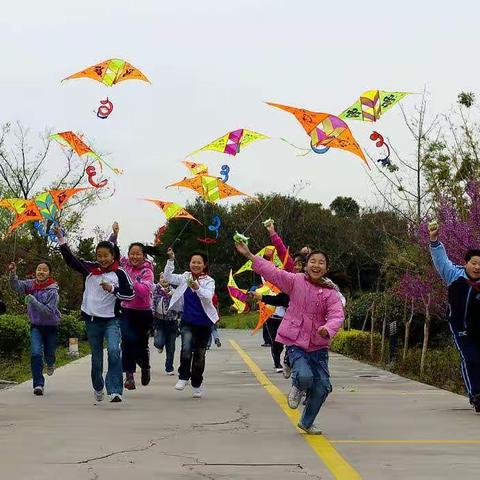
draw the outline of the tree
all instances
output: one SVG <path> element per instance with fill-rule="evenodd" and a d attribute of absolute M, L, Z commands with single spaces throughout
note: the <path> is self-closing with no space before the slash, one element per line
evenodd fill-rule
<path fill-rule="evenodd" d="M 336 216 L 343 217 L 355 217 L 359 215 L 360 208 L 357 202 L 353 198 L 349 197 L 345 197 L 339 196 L 334 199 L 330 205 L 330 210 L 332 210 Z"/>

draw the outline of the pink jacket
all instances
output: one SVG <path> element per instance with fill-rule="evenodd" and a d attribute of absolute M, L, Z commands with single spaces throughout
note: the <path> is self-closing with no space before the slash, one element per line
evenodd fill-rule
<path fill-rule="evenodd" d="M 133 287 L 135 295 L 134 299 L 129 301 L 122 301 L 121 305 L 123 308 L 139 310 L 152 310 L 154 279 L 153 265 L 150 261 L 146 260 L 140 266 L 136 267 L 132 266 L 128 260 L 128 258 L 122 257 L 121 262 L 120 262 L 123 269 L 127 272 L 133 283 Z"/>
<path fill-rule="evenodd" d="M 276 248 L 278 256 L 283 262 L 287 253 L 287 249 L 280 236 L 276 233 L 270 236 L 272 245 Z M 295 265 L 292 257 L 289 253 L 284 269 L 288 272 L 295 272 Z"/>
<path fill-rule="evenodd" d="M 276 341 L 288 346 L 293 345 L 297 346 L 308 352 L 326 348 L 329 348 L 331 340 L 342 325 L 344 318 L 344 313 L 339 293 L 334 289 L 321 287 L 310 282 L 305 274 L 299 273 L 293 273 L 278 269 L 270 262 L 257 256 L 253 260 L 253 270 L 267 280 L 274 284 L 283 292 L 289 295 L 290 299 L 289 305 L 277 333 Z M 318 329 L 324 325 L 330 334 L 328 338 L 321 337 L 318 333 Z"/>

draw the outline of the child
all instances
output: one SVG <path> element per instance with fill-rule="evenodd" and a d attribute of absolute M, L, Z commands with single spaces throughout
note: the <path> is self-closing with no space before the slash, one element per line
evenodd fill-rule
<path fill-rule="evenodd" d="M 21 294 L 26 294 L 25 301 L 27 308 L 27 312 L 31 325 L 31 368 L 33 380 L 33 393 L 38 396 L 43 395 L 45 382 L 43 374 L 43 356 L 47 367 L 47 375 L 51 376 L 54 372 L 55 366 L 55 355 L 57 344 L 58 325 L 61 317 L 58 307 L 59 296 L 58 292 L 59 288 L 57 283 L 52 277 L 51 263 L 43 261 L 37 265 L 34 280 L 19 280 L 16 274 L 16 264 L 12 262 L 8 268 L 10 272 L 10 284 L 13 290 Z"/>
<path fill-rule="evenodd" d="M 341 326 L 344 319 L 344 314 L 340 295 L 324 278 L 328 268 L 328 256 L 322 251 L 312 251 L 307 258 L 306 273 L 292 273 L 276 268 L 272 263 L 252 254 L 244 243 L 236 243 L 236 250 L 252 262 L 253 270 L 275 285 L 290 297 L 289 304 L 275 340 L 287 346 L 288 357 L 292 367 L 293 384 L 288 395 L 288 403 L 291 409 L 297 409 L 304 394 L 307 393 L 307 403 L 297 427 L 309 434 L 322 434 L 321 430 L 313 423 L 331 388 L 328 367 L 328 349 L 331 340 Z"/>
<path fill-rule="evenodd" d="M 128 390 L 136 390 L 135 378 L 136 364 L 141 367 L 141 383 L 145 386 L 149 384 L 151 379 L 149 355 L 149 338 L 153 323 L 152 306 L 152 292 L 154 284 L 153 263 L 146 258 L 147 246 L 138 242 L 130 244 L 127 257 L 120 258 L 120 264 L 132 281 L 135 296 L 133 300 L 125 300 L 121 301 L 122 313 L 120 322 L 122 338 L 122 365 L 126 376 L 124 386 Z M 119 229 L 118 222 L 113 222 L 113 232 L 109 240 L 112 244 L 117 245 Z"/>
<path fill-rule="evenodd" d="M 181 314 L 176 310 L 168 310 L 169 304 L 174 291 L 166 280 L 163 274 L 160 274 L 159 283 L 155 285 L 153 296 L 154 332 L 154 345 L 158 350 L 162 354 L 164 347 L 166 351 L 165 368 L 167 375 L 174 376 L 174 364 L 175 345 L 178 329 L 178 320 Z M 179 304 L 176 308 L 181 311 L 183 309 Z"/>
<path fill-rule="evenodd" d="M 170 247 L 167 252 L 169 258 L 164 270 L 164 276 L 167 281 L 178 286 L 172 296 L 169 307 L 170 310 L 175 310 L 177 304 L 183 299 L 183 317 L 181 323 L 181 332 L 182 342 L 179 372 L 179 380 L 175 386 L 176 390 L 183 390 L 191 379 L 194 398 L 201 398 L 203 393 L 202 383 L 205 366 L 205 356 L 208 340 L 211 334 L 212 325 L 218 321 L 218 313 L 212 301 L 215 291 L 215 281 L 207 273 L 207 259 L 202 253 L 191 253 L 189 265 L 190 270 L 181 274 L 173 274 L 175 254 Z"/>
<path fill-rule="evenodd" d="M 111 402 L 121 402 L 123 390 L 122 365 L 120 346 L 120 338 L 119 313 L 117 300 L 130 300 L 134 298 L 134 293 L 131 280 L 124 270 L 119 265 L 119 251 L 111 242 L 105 241 L 99 242 L 96 248 L 96 262 L 91 262 L 79 259 L 75 257 L 66 243 L 62 230 L 58 226 L 55 230 L 60 247 L 60 251 L 67 265 L 82 274 L 85 283 L 81 309 L 81 317 L 85 321 L 87 334 L 91 350 L 91 378 L 94 391 L 94 396 L 97 401 L 102 401 L 104 397 L 103 389 L 105 384 Z M 108 358 L 108 369 L 104 382 L 103 373 L 103 343 L 106 339 Z"/>

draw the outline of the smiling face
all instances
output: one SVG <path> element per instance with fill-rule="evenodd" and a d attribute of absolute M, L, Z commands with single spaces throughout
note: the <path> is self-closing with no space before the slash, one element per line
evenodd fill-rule
<path fill-rule="evenodd" d="M 475 280 L 479 280 L 480 278 L 480 257 L 478 256 L 472 256 L 468 262 L 466 263 L 465 268 L 467 274 L 471 279 Z"/>
<path fill-rule="evenodd" d="M 42 283 L 46 281 L 50 276 L 51 273 L 48 265 L 44 263 L 40 263 L 36 268 L 35 277 L 37 281 L 37 282 Z"/>
<path fill-rule="evenodd" d="M 203 273 L 205 269 L 206 265 L 203 259 L 200 255 L 193 255 L 191 258 L 189 266 L 190 267 L 190 271 L 195 275 L 199 275 Z"/>
<path fill-rule="evenodd" d="M 301 273 L 303 272 L 305 268 L 304 259 L 303 257 L 298 256 L 294 258 L 294 268 L 296 273 Z"/>
<path fill-rule="evenodd" d="M 143 250 L 140 246 L 136 245 L 135 245 L 130 248 L 130 249 L 128 253 L 128 258 L 131 265 L 135 267 L 141 265 L 145 260 L 145 256 Z"/>
<path fill-rule="evenodd" d="M 319 282 L 323 276 L 327 273 L 328 267 L 328 263 L 326 258 L 324 254 L 320 253 L 317 253 L 310 255 L 306 267 L 306 272 L 310 278 L 314 282 Z"/>
<path fill-rule="evenodd" d="M 107 248 L 103 247 L 99 247 L 96 251 L 96 259 L 102 268 L 107 268 L 113 264 L 115 259 L 113 253 Z"/>

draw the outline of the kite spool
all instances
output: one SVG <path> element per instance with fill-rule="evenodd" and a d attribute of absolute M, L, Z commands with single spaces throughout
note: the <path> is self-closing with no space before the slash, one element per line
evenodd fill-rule
<path fill-rule="evenodd" d="M 69 338 L 69 350 L 68 355 L 72 357 L 78 357 L 79 355 L 79 349 L 78 342 L 78 338 Z"/>

